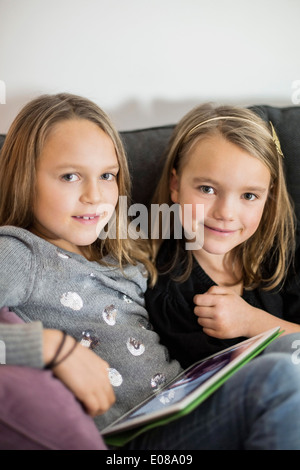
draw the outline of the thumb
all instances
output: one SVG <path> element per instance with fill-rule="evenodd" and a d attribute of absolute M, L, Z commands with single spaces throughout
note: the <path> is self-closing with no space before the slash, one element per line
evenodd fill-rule
<path fill-rule="evenodd" d="M 230 293 L 231 292 L 230 288 L 224 286 L 214 285 L 208 289 L 206 293 L 218 295 L 225 295 Z"/>

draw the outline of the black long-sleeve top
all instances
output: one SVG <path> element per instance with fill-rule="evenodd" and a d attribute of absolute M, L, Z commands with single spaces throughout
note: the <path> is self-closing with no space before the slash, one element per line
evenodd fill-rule
<path fill-rule="evenodd" d="M 202 294 L 215 284 L 194 259 L 193 271 L 187 281 L 181 283 L 173 280 L 174 276 L 180 274 L 180 268 L 171 274 L 160 274 L 156 286 L 146 291 L 146 307 L 149 313 L 151 323 L 156 331 L 160 336 L 162 342 L 169 350 L 172 358 L 176 358 L 184 368 L 203 358 L 215 353 L 245 339 L 241 337 L 237 338 L 222 340 L 211 337 L 204 333 L 202 327 L 198 324 L 194 309 L 195 305 L 193 299 L 196 294 Z M 267 291 L 259 289 L 251 290 L 244 290 L 242 298 L 254 307 L 262 309 L 280 318 L 300 323 L 300 284 L 296 283 L 294 277 L 294 283 L 288 284 L 282 291 Z M 158 268 L 174 257 L 172 240 L 166 240 L 160 250 L 157 261 Z"/>

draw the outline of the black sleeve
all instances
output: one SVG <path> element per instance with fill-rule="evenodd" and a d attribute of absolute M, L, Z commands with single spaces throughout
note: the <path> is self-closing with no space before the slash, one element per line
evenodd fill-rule
<path fill-rule="evenodd" d="M 291 269 L 282 289 L 281 293 L 283 304 L 283 318 L 288 321 L 295 323 L 300 324 L 300 247 L 298 247 L 296 251 L 295 262 L 294 266 Z"/>

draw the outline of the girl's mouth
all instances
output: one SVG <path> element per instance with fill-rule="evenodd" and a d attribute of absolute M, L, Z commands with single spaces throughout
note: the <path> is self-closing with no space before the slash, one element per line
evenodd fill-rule
<path fill-rule="evenodd" d="M 77 216 L 73 216 L 71 217 L 80 223 L 90 225 L 96 224 L 98 223 L 100 219 L 102 219 L 107 216 L 107 212 L 103 212 L 99 214 L 86 214 Z"/>
<path fill-rule="evenodd" d="M 228 230 L 215 227 L 212 227 L 205 225 L 205 228 L 212 232 L 217 234 L 227 236 L 225 235 L 230 235 L 236 232 L 236 230 Z"/>
<path fill-rule="evenodd" d="M 74 218 L 88 220 L 94 220 L 95 218 L 99 218 L 99 216 L 97 215 L 93 216 L 74 216 Z"/>

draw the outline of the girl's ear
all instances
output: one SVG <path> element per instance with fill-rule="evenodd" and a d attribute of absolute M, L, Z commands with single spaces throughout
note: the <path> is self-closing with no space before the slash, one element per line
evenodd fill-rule
<path fill-rule="evenodd" d="M 178 203 L 178 196 L 179 182 L 177 174 L 175 169 L 173 169 L 171 173 L 170 182 L 170 197 L 173 203 Z"/>

